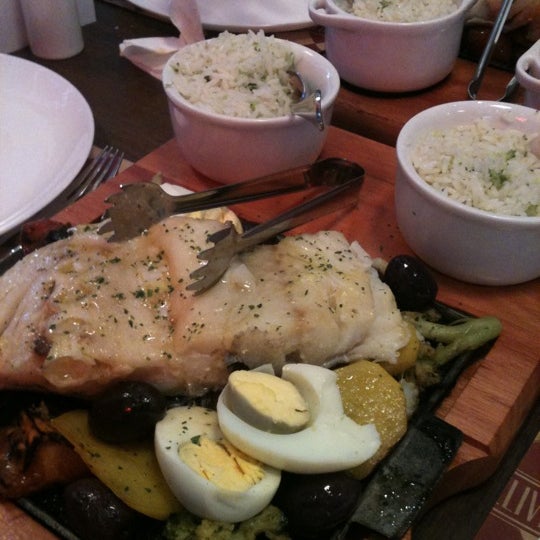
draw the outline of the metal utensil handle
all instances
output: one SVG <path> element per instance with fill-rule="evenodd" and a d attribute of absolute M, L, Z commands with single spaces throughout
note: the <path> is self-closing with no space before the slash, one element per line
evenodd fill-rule
<path fill-rule="evenodd" d="M 468 94 L 471 99 L 477 99 L 477 95 L 481 85 L 484 76 L 485 70 L 491 59 L 494 48 L 498 41 L 514 0 L 504 0 L 496 19 L 489 38 L 478 64 L 475 74 L 468 87 Z M 499 99 L 501 100 L 505 99 L 517 85 L 517 81 L 513 78 L 506 88 L 505 95 Z"/>
<path fill-rule="evenodd" d="M 308 119 L 316 124 L 319 131 L 323 131 L 325 127 L 324 119 L 322 111 L 322 96 L 321 91 L 317 89 L 311 94 L 301 101 L 294 103 L 291 107 L 291 112 L 295 115 Z"/>
<path fill-rule="evenodd" d="M 355 164 L 347 160 L 339 158 L 327 158 L 318 161 L 309 166 L 303 166 L 264 177 L 223 186 L 217 188 L 174 197 L 174 213 L 184 213 L 257 200 L 299 191 L 316 186 L 339 184 L 342 180 L 343 176 L 354 170 Z"/>
<path fill-rule="evenodd" d="M 360 168 L 361 174 L 281 214 L 272 219 L 250 229 L 238 239 L 237 252 L 248 249 L 266 241 L 284 232 L 322 216 L 346 207 L 347 203 L 352 204 L 356 199 L 347 201 L 346 196 L 351 194 L 354 188 L 358 188 L 363 180 L 364 171 Z"/>

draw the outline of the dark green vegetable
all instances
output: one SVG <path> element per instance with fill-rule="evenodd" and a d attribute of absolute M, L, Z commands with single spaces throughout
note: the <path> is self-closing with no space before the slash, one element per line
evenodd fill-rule
<path fill-rule="evenodd" d="M 151 437 L 156 423 L 163 418 L 167 407 L 166 398 L 154 387 L 147 383 L 132 381 L 123 381 L 108 389 L 92 402 L 89 412 L 89 428 L 95 436 L 106 442 L 115 443 L 129 442 Z"/>
<path fill-rule="evenodd" d="M 240 523 L 229 523 L 213 521 L 199 518 L 186 511 L 174 514 L 167 520 L 165 527 L 160 538 L 164 540 L 190 540 L 195 538 L 212 540 L 216 539 L 225 540 L 291 540 L 285 531 L 286 527 L 286 522 L 282 512 L 277 507 L 269 505 L 262 512 L 251 518 Z"/>
<path fill-rule="evenodd" d="M 407 317 L 428 342 L 427 346 L 422 347 L 416 366 L 416 375 L 420 386 L 427 386 L 438 381 L 440 368 L 459 355 L 468 351 L 474 351 L 499 336 L 502 329 L 501 322 L 496 317 L 488 316 L 476 318 L 468 317 L 458 320 L 451 324 L 443 324 L 430 320 L 427 314 L 410 313 Z"/>
<path fill-rule="evenodd" d="M 509 181 L 509 176 L 502 170 L 497 171 L 489 168 L 489 178 L 491 182 L 497 190 L 500 190 L 507 181 Z"/>

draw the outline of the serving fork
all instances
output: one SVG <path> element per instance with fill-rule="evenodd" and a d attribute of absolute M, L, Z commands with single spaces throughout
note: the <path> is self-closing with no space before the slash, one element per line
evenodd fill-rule
<path fill-rule="evenodd" d="M 99 229 L 100 234 L 109 234 L 108 241 L 124 241 L 142 234 L 153 225 L 170 216 L 262 199 L 312 188 L 321 188 L 341 185 L 351 178 L 364 175 L 361 166 L 341 158 L 326 158 L 315 163 L 270 175 L 185 195 L 174 196 L 167 193 L 155 182 L 145 182 L 122 185 L 121 191 L 110 196 L 106 201 L 111 205 L 105 212 L 103 222 Z"/>
<path fill-rule="evenodd" d="M 199 253 L 198 259 L 207 262 L 192 272 L 190 276 L 194 281 L 187 286 L 187 290 L 193 291 L 195 295 L 201 294 L 216 284 L 228 268 L 234 256 L 271 239 L 282 233 L 322 216 L 340 210 L 344 210 L 357 203 L 358 189 L 364 177 L 364 169 L 355 163 L 346 162 L 347 169 L 346 174 L 341 174 L 337 185 L 321 194 L 302 203 L 269 220 L 251 228 L 243 234 L 239 234 L 231 223 L 227 227 L 208 236 L 208 241 L 212 242 L 214 246 Z"/>
<path fill-rule="evenodd" d="M 75 202 L 98 187 L 103 182 L 113 177 L 118 173 L 125 154 L 113 146 L 106 146 L 98 155 L 87 163 L 67 188 L 45 207 L 34 216 L 32 220 L 51 217 L 62 209 Z M 23 244 L 19 243 L 4 250 L 0 245 L 0 275 L 25 255 Z M 0 238 L 0 244 L 14 238 L 23 229 L 24 223 L 15 230 Z"/>

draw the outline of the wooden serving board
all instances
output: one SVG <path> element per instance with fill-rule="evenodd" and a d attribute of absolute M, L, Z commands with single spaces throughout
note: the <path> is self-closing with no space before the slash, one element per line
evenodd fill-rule
<path fill-rule="evenodd" d="M 492 473 L 540 392 L 540 363 L 536 336 L 540 319 L 540 279 L 521 285 L 506 287 L 490 287 L 469 285 L 435 273 L 439 284 L 439 299 L 456 308 L 478 315 L 495 315 L 503 321 L 503 332 L 486 358 L 463 375 L 454 391 L 439 409 L 438 415 L 464 432 L 465 441 L 448 475 L 451 491 L 463 489 L 479 483 Z M 396 166 L 395 148 L 332 127 L 321 157 L 343 157 L 357 162 L 365 168 L 366 174 L 357 208 L 342 215 L 334 215 L 311 223 L 302 230 L 312 231 L 326 228 L 340 230 L 351 240 L 357 239 L 371 256 L 389 259 L 397 254 L 411 253 L 396 224 L 393 189 Z M 165 181 L 179 184 L 196 191 L 217 185 L 194 171 L 183 159 L 175 141 L 171 140 L 142 159 L 119 176 L 115 183 L 147 181 L 159 172 Z M 83 222 L 93 219 L 100 214 L 105 196 L 117 188 L 110 183 L 60 214 L 59 219 L 74 222 Z M 299 200 L 303 195 L 296 194 L 285 197 L 239 205 L 235 209 L 242 217 L 255 221 L 265 220 Z"/>
<path fill-rule="evenodd" d="M 507 287 L 488 287 L 465 284 L 434 272 L 439 284 L 439 300 L 461 310 L 477 315 L 495 315 L 501 319 L 503 326 L 502 334 L 484 359 L 467 370 L 437 412 L 440 417 L 464 432 L 464 442 L 444 478 L 436 495 L 437 500 L 479 484 L 492 474 L 540 393 L 540 367 L 537 336 L 540 317 L 540 278 L 525 284 Z M 360 163 L 366 169 L 366 177 L 360 192 L 359 204 L 355 209 L 314 221 L 302 229 L 308 231 L 327 229 L 341 230 L 350 240 L 357 239 L 371 256 L 389 259 L 398 254 L 411 253 L 396 225 L 393 188 L 396 165 L 395 149 L 331 126 L 328 139 L 321 157 L 343 157 Z M 193 190 L 201 190 L 217 185 L 194 171 L 182 158 L 176 142 L 171 140 L 127 169 L 117 177 L 57 216 L 62 221 L 73 223 L 89 222 L 100 216 L 106 206 L 103 200 L 122 184 L 149 180 L 156 174 L 162 175 L 164 181 L 179 184 Z M 234 209 L 244 218 L 255 221 L 264 220 L 300 200 L 302 194 L 293 194 L 285 197 L 239 205 Z M 18 512 L 11 508 L 11 517 L 19 523 Z M 2 508 L 0 504 L 0 523 L 2 523 Z"/>

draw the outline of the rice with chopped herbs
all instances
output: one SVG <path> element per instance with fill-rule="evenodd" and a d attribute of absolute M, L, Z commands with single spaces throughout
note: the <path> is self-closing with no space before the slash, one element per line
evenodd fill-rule
<path fill-rule="evenodd" d="M 461 0 L 335 0 L 335 4 L 345 11 L 359 17 L 374 20 L 389 22 L 401 22 L 406 23 L 423 21 L 435 19 L 449 14 L 457 10 Z"/>
<path fill-rule="evenodd" d="M 293 51 L 284 43 L 260 31 L 256 33 L 250 31 L 239 36 L 224 32 L 214 39 L 197 43 L 188 47 L 180 53 L 179 61 L 172 66 L 175 72 L 172 83 L 184 99 L 200 109 L 232 117 L 259 118 L 268 118 L 289 115 L 294 92 L 286 72 L 294 68 L 295 60 Z"/>
<path fill-rule="evenodd" d="M 484 118 L 474 123 L 429 133 L 420 140 L 412 152 L 412 163 L 418 173 L 423 180 L 449 197 L 464 204 L 497 214 L 534 217 L 540 215 L 540 134 L 527 134 L 516 129 L 495 127 Z"/>

